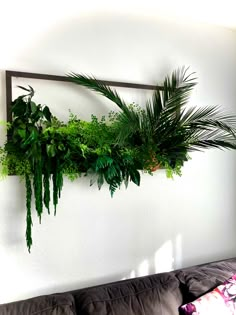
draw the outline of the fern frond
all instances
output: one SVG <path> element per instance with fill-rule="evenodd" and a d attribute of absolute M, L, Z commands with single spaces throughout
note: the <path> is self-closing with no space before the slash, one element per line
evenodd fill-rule
<path fill-rule="evenodd" d="M 113 159 L 111 157 L 107 156 L 99 156 L 96 161 L 95 168 L 95 170 L 96 172 L 100 170 L 101 169 L 105 168 L 111 165 L 112 165 L 113 161 Z"/>

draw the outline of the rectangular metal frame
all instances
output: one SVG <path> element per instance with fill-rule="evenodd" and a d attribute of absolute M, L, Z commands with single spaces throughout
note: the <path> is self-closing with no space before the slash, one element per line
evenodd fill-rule
<path fill-rule="evenodd" d="M 7 114 L 7 121 L 10 122 L 12 121 L 11 109 L 12 99 L 12 78 L 18 78 L 16 77 L 35 79 L 44 80 L 48 80 L 74 83 L 70 81 L 68 77 L 64 76 L 53 75 L 36 73 L 25 72 L 15 71 L 11 71 L 7 70 L 6 73 L 6 102 L 7 108 L 6 106 Z M 109 81 L 102 80 L 98 80 L 100 83 L 111 86 L 118 87 L 132 88 L 139 89 L 153 90 L 158 89 L 163 90 L 163 87 L 152 85 L 123 82 Z"/>

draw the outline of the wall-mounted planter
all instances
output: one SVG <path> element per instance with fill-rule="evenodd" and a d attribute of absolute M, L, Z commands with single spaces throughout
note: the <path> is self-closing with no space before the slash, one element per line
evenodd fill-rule
<path fill-rule="evenodd" d="M 171 76 L 165 79 L 162 88 L 143 85 L 140 88 L 150 88 L 154 89 L 153 97 L 143 107 L 136 105 L 127 105 L 120 97 L 116 91 L 111 89 L 107 82 L 97 80 L 91 77 L 79 75 L 73 73 L 65 77 L 57 77 L 61 81 L 70 81 L 97 92 L 114 102 L 118 107 L 118 111 L 100 119 L 93 115 L 90 122 L 81 120 L 79 116 L 71 114 L 68 123 L 61 122 L 53 115 L 48 107 L 37 104 L 33 101 L 34 91 L 31 87 L 23 88 L 25 94 L 14 100 L 8 108 L 8 117 L 10 124 L 8 131 L 8 138 L 0 153 L 3 172 L 7 174 L 16 174 L 24 177 L 26 189 L 26 199 L 27 217 L 26 238 L 29 251 L 32 244 L 31 230 L 32 226 L 31 207 L 31 200 L 34 193 L 36 211 L 41 220 L 44 205 L 50 212 L 50 202 L 51 198 L 56 209 L 63 185 L 63 176 L 66 175 L 73 180 L 77 178 L 83 173 L 91 177 L 91 184 L 97 182 L 99 190 L 104 183 L 108 184 L 111 196 L 123 182 L 127 187 L 130 180 L 139 186 L 141 171 L 151 173 L 159 168 L 165 168 L 168 178 L 175 174 L 181 175 L 181 168 L 188 159 L 188 152 L 195 150 L 212 148 L 219 148 L 236 149 L 235 131 L 236 117 L 232 115 L 226 115 L 222 113 L 219 107 L 208 107 L 202 108 L 186 107 L 191 92 L 196 84 L 195 79 L 188 75 L 187 69 L 183 68 L 173 72 Z M 10 71 L 7 75 L 7 99 L 9 105 L 11 96 Z M 51 180 L 53 189 L 50 194 L 50 184 Z M 118 82 L 119 86 L 130 85 Z M 54 77 L 46 75 L 46 80 Z M 34 77 L 33 73 L 28 77 Z"/>

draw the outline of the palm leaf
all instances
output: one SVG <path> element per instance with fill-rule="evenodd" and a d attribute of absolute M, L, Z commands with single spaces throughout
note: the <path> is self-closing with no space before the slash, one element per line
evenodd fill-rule
<path fill-rule="evenodd" d="M 70 81 L 88 88 L 89 89 L 97 92 L 101 94 L 113 102 L 121 108 L 119 109 L 125 110 L 127 106 L 126 106 L 125 102 L 121 99 L 117 92 L 104 84 L 100 83 L 97 79 L 91 76 L 89 76 L 78 74 L 72 72 L 67 75 Z"/>
<path fill-rule="evenodd" d="M 216 127 L 222 129 L 223 129 L 233 134 L 235 133 L 236 123 L 236 117 L 232 115 L 227 114 L 223 114 L 218 106 L 214 107 L 205 107 L 197 109 L 193 107 L 187 110 L 184 110 L 181 116 L 181 124 L 184 125 L 188 125 L 192 127 L 209 126 Z"/>
<path fill-rule="evenodd" d="M 118 105 L 121 110 L 118 116 L 118 122 L 119 128 L 117 138 L 117 144 L 127 145 L 146 146 L 147 150 L 151 146 L 154 151 L 156 147 L 163 155 L 168 155 L 171 160 L 179 159 L 186 160 L 186 155 L 188 151 L 200 150 L 211 148 L 217 148 L 236 149 L 236 117 L 232 115 L 226 114 L 217 106 L 198 108 L 194 107 L 186 108 L 188 103 L 193 89 L 197 83 L 193 73 L 188 74 L 188 68 L 183 67 L 173 71 L 172 75 L 166 77 L 163 83 L 163 91 L 156 87 L 151 99 L 147 100 L 143 111 L 138 111 L 126 105 L 116 91 L 105 85 L 98 82 L 95 78 L 72 73 L 68 76 L 73 82 L 82 85 L 103 95 Z"/>

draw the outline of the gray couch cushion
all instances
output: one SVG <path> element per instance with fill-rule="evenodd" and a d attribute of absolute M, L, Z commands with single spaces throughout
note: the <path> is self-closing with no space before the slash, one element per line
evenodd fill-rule
<path fill-rule="evenodd" d="M 83 315 L 155 315 L 178 315 L 178 308 L 182 303 L 182 295 L 179 288 L 179 282 L 173 273 L 166 273 L 133 279 L 80 290 L 73 292 L 78 315 Z"/>
<path fill-rule="evenodd" d="M 224 261 L 215 262 L 198 266 L 190 267 L 176 272 L 176 276 L 180 281 L 186 291 L 184 303 L 187 303 L 202 295 L 223 283 L 226 279 L 230 278 L 234 274 L 236 274 L 236 258 L 232 258 Z"/>
<path fill-rule="evenodd" d="M 55 294 L 53 295 L 42 296 L 22 301 L 0 305 L 0 315 L 75 315 L 74 300 L 73 296 L 70 294 Z"/>

